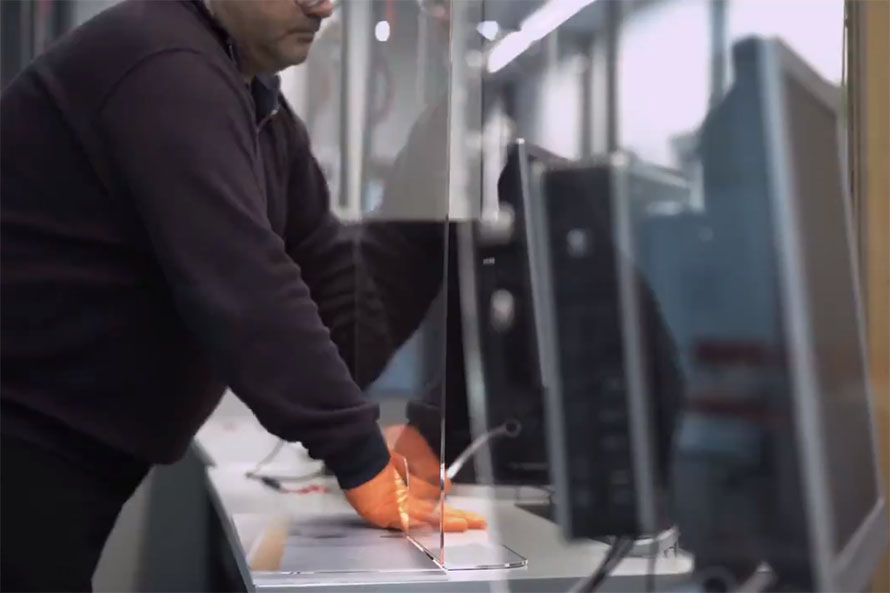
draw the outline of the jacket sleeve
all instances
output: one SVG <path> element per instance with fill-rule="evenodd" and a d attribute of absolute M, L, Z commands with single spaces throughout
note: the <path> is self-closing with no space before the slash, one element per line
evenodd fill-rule
<path fill-rule="evenodd" d="M 337 350 L 304 281 L 302 271 L 287 254 L 283 240 L 272 230 L 268 219 L 252 111 L 235 78 L 200 55 L 183 51 L 161 54 L 141 64 L 119 84 L 100 112 L 98 123 L 128 197 L 134 204 L 182 319 L 199 341 L 218 373 L 245 402 L 269 431 L 287 440 L 300 440 L 314 458 L 323 459 L 345 488 L 355 487 L 380 472 L 390 458 L 376 422 L 379 409 L 362 395 Z"/>
<path fill-rule="evenodd" d="M 325 323 L 358 384 L 364 388 L 379 376 L 394 353 L 421 325 L 441 288 L 445 266 L 446 221 L 397 220 L 398 214 L 372 213 L 362 222 L 351 224 L 341 223 L 330 211 L 328 190 L 320 168 L 309 150 L 309 140 L 304 128 L 298 126 L 298 155 L 293 166 L 289 204 L 288 251 L 300 266 Z M 412 192 L 416 200 L 439 200 L 434 188 L 442 185 L 435 180 L 446 170 L 443 142 L 441 159 L 417 149 L 427 142 L 431 127 L 423 119 L 416 127 L 394 166 L 385 186 L 384 204 L 394 208 L 397 200 L 407 200 Z M 421 162 L 431 165 L 425 169 L 418 166 Z M 411 180 L 405 177 L 408 171 L 412 172 Z"/>

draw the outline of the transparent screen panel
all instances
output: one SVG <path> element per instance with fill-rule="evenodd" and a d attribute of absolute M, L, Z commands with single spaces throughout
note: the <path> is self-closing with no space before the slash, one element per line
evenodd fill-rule
<path fill-rule="evenodd" d="M 636 266 L 648 284 L 671 332 L 684 384 L 675 442 L 678 450 L 671 462 L 675 502 L 674 517 L 680 524 L 682 544 L 691 550 L 704 571 L 715 565 L 730 579 L 740 579 L 755 568 L 765 542 L 763 488 L 770 482 L 768 436 L 760 414 L 768 415 L 771 399 L 790 390 L 789 374 L 784 362 L 784 344 L 771 200 L 775 199 L 768 185 L 763 113 L 759 107 L 759 81 L 753 63 L 746 86 L 728 100 L 730 47 L 726 37 L 726 13 L 735 4 L 688 1 L 653 5 L 623 16 L 618 57 L 618 144 L 632 163 L 630 183 L 637 184 L 642 171 L 658 171 L 662 180 L 672 179 L 685 190 L 663 204 L 663 182 L 640 193 L 620 192 L 612 202 L 628 201 L 629 225 L 624 226 L 624 246 L 632 251 Z M 781 435 L 787 446 L 793 439 L 790 410 L 785 403 Z M 730 492 L 719 491 L 724 479 L 750 471 Z M 639 303 L 624 301 L 623 310 L 640 311 Z M 799 554 L 806 557 L 804 540 L 799 540 Z"/>
<path fill-rule="evenodd" d="M 674 520 L 680 525 L 681 545 L 694 552 L 699 570 L 720 572 L 728 581 L 743 581 L 762 561 L 770 564 L 781 582 L 812 590 L 863 586 L 846 557 L 873 529 L 879 497 L 875 479 L 874 451 L 849 231 L 842 78 L 843 48 L 843 2 L 696 2 L 655 3 L 624 15 L 618 54 L 618 146 L 638 171 L 658 171 L 661 188 L 651 187 L 638 197 L 628 191 L 630 222 L 627 242 L 672 334 L 684 385 L 670 465 Z M 686 197 L 663 191 L 668 178 L 687 186 Z"/>
<path fill-rule="evenodd" d="M 357 319 L 367 319 L 355 325 L 355 363 L 358 382 L 382 405 L 384 432 L 408 488 L 409 537 L 438 563 L 442 555 L 442 478 L 440 452 L 447 380 L 445 347 L 448 331 L 446 278 L 447 274 L 449 167 L 448 37 L 450 24 L 449 13 L 420 2 L 354 2 L 343 5 L 350 38 L 347 42 L 347 85 L 364 92 L 343 94 L 349 103 L 343 149 L 349 169 L 344 181 L 350 210 L 354 212 L 355 247 L 362 264 L 355 288 L 370 287 L 356 295 Z"/>
<path fill-rule="evenodd" d="M 570 554 L 563 537 L 609 541 L 616 535 L 637 541 L 627 552 L 630 557 L 658 553 L 657 569 L 665 575 L 689 571 L 689 561 L 677 554 L 676 533 L 667 514 L 667 458 L 672 432 L 672 407 L 681 395 L 680 373 L 669 328 L 635 262 L 636 212 L 613 200 L 618 191 L 651 195 L 657 209 L 688 198 L 687 183 L 668 174 L 665 191 L 629 184 L 631 161 L 613 152 L 617 142 L 616 77 L 618 20 L 637 3 L 484 1 L 475 26 L 465 27 L 482 46 L 466 43 L 465 59 L 479 78 L 478 114 L 468 123 L 479 143 L 478 220 L 458 227 L 456 275 L 462 317 L 465 394 L 449 387 L 449 412 L 446 423 L 445 461 L 456 482 L 448 499 L 484 510 L 489 525 L 485 544 L 515 553 L 513 566 L 535 567 L 537 546 L 515 538 L 519 525 L 551 543 L 552 553 Z M 446 534 L 445 567 L 461 565 L 472 545 L 467 534 Z M 656 187 L 662 180 L 661 170 L 645 173 Z M 640 560 L 632 560 L 613 569 L 619 575 Z"/>
<path fill-rule="evenodd" d="M 444 459 L 455 483 L 447 498 L 453 505 L 471 508 L 485 515 L 489 527 L 482 538 L 472 533 L 445 533 L 445 567 L 451 570 L 466 568 L 522 568 L 536 544 L 516 539 L 517 532 L 535 533 L 539 541 L 554 542 L 553 554 L 559 554 L 561 542 L 556 520 L 547 447 L 545 375 L 539 349 L 539 334 L 546 329 L 536 311 L 542 278 L 538 268 L 540 192 L 533 185 L 534 167 L 579 159 L 586 139 L 579 102 L 584 89 L 584 37 L 591 37 L 598 14 L 578 14 L 593 21 L 569 25 L 567 3 L 520 1 L 463 2 L 452 35 L 453 68 L 452 87 L 465 89 L 461 119 L 452 110 L 452 125 L 462 124 L 462 142 L 455 142 L 458 132 L 452 133 L 452 150 L 463 150 L 471 187 L 463 194 L 478 211 L 456 225 L 452 253 L 456 271 L 448 277 L 458 301 L 449 310 L 462 317 L 462 335 L 449 344 L 449 360 L 460 359 L 464 378 L 462 385 L 449 384 Z M 509 572 L 496 577 L 509 579 Z"/>
<path fill-rule="evenodd" d="M 337 238 L 325 253 L 318 254 L 310 288 L 333 338 L 359 386 L 381 406 L 381 427 L 410 495 L 406 507 L 411 520 L 407 535 L 369 527 L 339 495 L 334 480 L 293 485 L 295 489 L 324 488 L 322 495 L 312 492 L 306 505 L 272 515 L 242 518 L 237 528 L 250 536 L 244 540 L 252 568 L 266 584 L 329 578 L 322 575 L 441 571 L 442 481 L 440 455 L 445 391 L 446 287 L 449 195 L 448 64 L 449 12 L 437 10 L 437 3 L 375 0 L 336 1 L 333 16 L 323 21 L 306 63 L 283 73 L 281 85 L 289 103 L 304 121 L 311 139 L 313 154 L 328 184 L 332 217 L 327 223 Z"/>
<path fill-rule="evenodd" d="M 544 518 L 549 528 L 573 538 L 625 537 L 638 543 L 627 553 L 647 555 L 655 547 L 677 554 L 676 522 L 686 523 L 686 540 L 704 567 L 714 562 L 738 580 L 755 560 L 774 562 L 805 587 L 814 575 L 805 505 L 813 501 L 799 478 L 827 429 L 800 426 L 801 405 L 788 352 L 810 346 L 790 343 L 786 328 L 796 305 L 788 301 L 788 263 L 779 246 L 791 229 L 774 214 L 779 207 L 803 208 L 777 189 L 777 175 L 794 176 L 821 161 L 820 172 L 842 181 L 841 159 L 832 157 L 844 135 L 821 134 L 801 120 L 815 117 L 783 81 L 757 64 L 745 72 L 743 38 L 777 36 L 838 100 L 842 60 L 842 1 L 773 3 L 691 0 L 651 2 L 487 1 L 462 12 L 474 24 L 452 27 L 452 59 L 464 58 L 452 71 L 452 85 L 480 89 L 472 118 L 452 118 L 452 151 L 463 150 L 478 166 L 479 219 L 456 226 L 454 282 L 464 331 L 457 350 L 464 365 L 464 394 L 449 384 L 444 460 L 455 480 L 448 500 L 472 505 L 485 498 L 489 521 L 488 540 L 511 545 L 505 523 Z M 833 486 L 836 498 L 859 506 L 839 519 L 849 537 L 874 496 L 874 482 L 851 470 L 863 488 Z M 834 342 L 844 361 L 855 361 L 856 318 L 845 313 L 844 332 L 810 318 L 820 329 L 815 339 Z M 863 452 L 870 445 L 865 399 L 850 399 L 842 414 L 827 414 L 848 427 L 857 422 Z M 844 389 L 862 396 L 861 368 L 850 363 Z M 752 473 L 739 489 L 722 493 L 719 483 L 747 468 Z M 728 535 L 729 557 L 700 543 Z M 764 112 L 768 94 L 792 97 L 770 115 Z M 777 129 L 796 126 L 794 140 L 776 147 Z M 689 563 L 658 561 L 657 571 L 689 570 Z M 449 549 L 465 544 L 466 535 L 446 534 L 446 567 Z M 831 250 L 844 251 L 843 224 L 838 224 Z M 826 220 L 802 216 L 795 224 L 825 227 Z M 816 200 L 811 174 L 801 186 Z M 797 442 L 810 432 L 812 451 Z M 843 121 L 837 110 L 823 121 Z"/>
<path fill-rule="evenodd" d="M 365 237 L 394 235 L 416 247 L 410 257 L 439 262 L 418 272 L 406 263 L 399 285 L 376 281 L 374 291 L 411 292 L 413 307 L 403 306 L 381 326 L 356 324 L 354 366 L 357 378 L 381 401 L 392 444 L 405 453 L 411 491 L 443 512 L 440 484 L 445 482 L 450 505 L 483 513 L 488 529 L 443 535 L 438 528 L 413 528 L 411 535 L 431 556 L 451 570 L 523 564 L 523 542 L 512 539 L 525 523 L 544 539 L 625 537 L 635 541 L 630 556 L 664 548 L 655 567 L 659 574 L 689 570 L 671 527 L 676 523 L 700 566 L 717 565 L 735 580 L 764 560 L 803 586 L 815 586 L 816 568 L 808 552 L 815 530 L 836 553 L 855 535 L 874 485 L 851 467 L 847 484 L 821 484 L 830 506 L 850 502 L 829 526 L 810 523 L 805 510 L 814 499 L 797 477 L 812 474 L 810 463 L 853 425 L 866 426 L 858 367 L 850 362 L 842 373 L 844 404 L 819 404 L 816 418 L 839 420 L 833 440 L 819 441 L 831 425 L 800 425 L 799 373 L 789 359 L 801 346 L 789 342 L 788 260 L 779 247 L 790 230 L 775 208 L 788 207 L 795 225 L 829 228 L 826 220 L 807 217 L 796 187 L 837 207 L 837 198 L 817 192 L 838 184 L 807 185 L 793 176 L 818 162 L 821 175 L 843 177 L 826 146 L 844 138 L 817 130 L 815 112 L 793 86 L 744 56 L 744 37 L 776 36 L 829 87 L 841 82 L 842 2 L 831 0 L 809 3 L 684 0 L 648 2 L 494 0 L 361 3 L 351 21 L 363 31 L 345 39 L 339 129 L 342 156 L 337 197 L 343 216 L 361 229 L 353 249 L 375 251 Z M 820 325 L 816 356 L 839 350 L 835 363 L 857 360 L 848 306 L 837 326 Z M 798 247 L 833 265 L 846 240 L 812 244 L 804 233 Z M 826 287 L 814 269 L 804 267 L 811 324 Z M 356 297 L 356 309 L 386 311 L 385 301 Z M 867 466 L 868 429 L 855 441 Z M 824 361 L 811 374 L 816 382 L 830 382 Z M 727 491 L 720 485 L 741 475 L 740 487 Z M 830 451 L 821 458 L 833 464 L 839 457 Z"/>

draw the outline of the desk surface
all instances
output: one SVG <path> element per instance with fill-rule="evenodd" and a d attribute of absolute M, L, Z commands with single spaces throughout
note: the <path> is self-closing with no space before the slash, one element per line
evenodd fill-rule
<path fill-rule="evenodd" d="M 208 480 L 223 520 L 228 522 L 232 544 L 243 559 L 243 577 L 257 589 L 290 589 L 319 586 L 339 591 L 443 591 L 518 590 L 533 591 L 567 589 L 573 581 L 590 573 L 603 557 L 607 547 L 597 542 L 566 543 L 553 523 L 520 509 L 488 487 L 456 487 L 448 498 L 449 505 L 482 513 L 490 521 L 488 530 L 445 535 L 445 557 L 448 562 L 448 551 L 473 550 L 473 546 L 504 545 L 529 561 L 526 568 L 440 571 L 432 562 L 411 567 L 410 548 L 394 548 L 390 533 L 360 527 L 355 521 L 355 515 L 330 478 L 321 478 L 295 483 L 295 487 L 311 484 L 329 489 L 300 494 L 277 492 L 244 475 L 271 450 L 277 440 L 260 428 L 252 418 L 212 417 L 199 433 L 197 443 L 214 466 L 208 469 Z M 364 570 L 348 573 L 316 572 L 288 570 L 287 550 L 293 551 L 294 542 L 321 525 L 337 526 L 338 534 L 325 533 L 322 537 L 342 537 L 353 552 L 360 549 Z M 305 476 L 320 468 L 299 447 L 285 447 L 274 461 L 263 467 L 263 474 Z M 640 590 L 648 567 L 646 558 L 629 558 L 620 563 L 605 587 L 612 590 Z M 692 563 L 684 556 L 660 557 L 655 564 L 659 581 L 688 573 Z M 394 572 L 377 571 L 386 564 L 403 568 Z M 324 550 L 338 546 L 329 540 L 320 544 Z M 276 568 L 270 571 L 247 570 L 251 562 L 255 568 Z M 388 538 L 370 545 L 367 537 Z M 405 539 L 400 539 L 403 546 L 412 545 Z"/>

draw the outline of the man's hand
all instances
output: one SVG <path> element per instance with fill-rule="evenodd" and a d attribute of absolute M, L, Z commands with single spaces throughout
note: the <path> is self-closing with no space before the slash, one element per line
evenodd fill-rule
<path fill-rule="evenodd" d="M 441 462 L 425 439 L 415 427 L 403 424 L 399 424 L 383 429 L 384 437 L 395 462 L 395 466 L 403 479 L 407 481 L 412 495 L 422 499 L 438 499 L 441 493 Z M 446 477 L 444 483 L 444 492 L 448 492 L 451 487 L 451 480 Z"/>
<path fill-rule="evenodd" d="M 419 528 L 441 527 L 445 532 L 462 532 L 468 529 L 484 529 L 486 525 L 485 518 L 475 513 L 453 509 L 441 504 L 436 500 L 428 500 L 420 498 L 411 492 L 402 476 L 407 474 L 407 467 L 400 472 L 396 466 L 404 463 L 402 459 L 395 458 L 375 477 L 360 486 L 345 491 L 346 498 L 360 516 L 377 527 L 406 531 Z"/>

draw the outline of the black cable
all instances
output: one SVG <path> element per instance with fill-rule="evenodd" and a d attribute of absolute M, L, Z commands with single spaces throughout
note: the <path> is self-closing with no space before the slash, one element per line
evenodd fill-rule
<path fill-rule="evenodd" d="M 595 571 L 590 576 L 580 580 L 570 591 L 570 593 L 590 593 L 595 591 L 624 557 L 632 548 L 635 541 L 632 538 L 620 537 L 613 544 Z"/>
<path fill-rule="evenodd" d="M 264 485 L 278 492 L 291 492 L 302 493 L 317 492 L 322 490 L 326 492 L 327 488 L 320 486 L 310 486 L 306 488 L 301 488 L 295 489 L 285 486 L 285 482 L 291 483 L 299 481 L 309 480 L 323 475 L 323 471 L 315 471 L 301 476 L 285 477 L 277 477 L 252 473 L 247 473 L 246 477 L 260 482 Z"/>
<path fill-rule="evenodd" d="M 285 443 L 284 439 L 279 439 L 271 451 L 256 464 L 253 469 L 246 472 L 247 477 L 255 477 L 259 471 L 276 457 L 283 447 Z"/>
<path fill-rule="evenodd" d="M 597 590 L 618 564 L 633 547 L 635 541 L 631 538 L 619 538 L 613 546 L 614 552 L 598 573 L 592 578 L 589 586 L 584 593 L 591 593 Z"/>
<path fill-rule="evenodd" d="M 280 481 L 276 479 L 267 476 L 263 476 L 249 473 L 247 477 L 251 479 L 255 479 L 259 481 L 268 487 L 279 492 L 284 491 L 284 488 Z"/>
<path fill-rule="evenodd" d="M 260 470 L 273 460 L 280 452 L 287 442 L 279 438 L 274 447 L 253 467 L 254 468 L 244 473 L 247 478 L 256 480 L 261 482 L 268 487 L 278 491 L 288 491 L 283 484 L 308 480 L 320 477 L 324 475 L 324 469 L 315 470 L 304 474 L 291 476 L 287 475 L 281 476 L 275 476 L 260 474 Z"/>
<path fill-rule="evenodd" d="M 581 593 L 589 590 L 590 584 L 604 568 L 609 562 L 616 548 L 614 544 L 608 549 L 608 551 L 594 572 L 590 575 L 581 579 L 574 584 L 568 593 Z"/>

